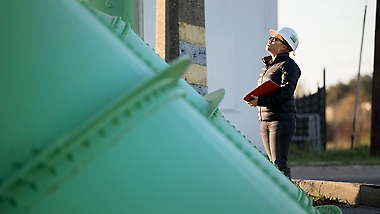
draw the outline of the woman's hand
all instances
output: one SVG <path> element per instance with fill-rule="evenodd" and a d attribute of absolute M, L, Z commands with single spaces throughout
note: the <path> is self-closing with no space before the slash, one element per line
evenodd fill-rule
<path fill-rule="evenodd" d="M 258 97 L 253 95 L 251 95 L 253 99 L 251 101 L 247 102 L 248 105 L 252 107 L 256 107 L 258 104 Z"/>

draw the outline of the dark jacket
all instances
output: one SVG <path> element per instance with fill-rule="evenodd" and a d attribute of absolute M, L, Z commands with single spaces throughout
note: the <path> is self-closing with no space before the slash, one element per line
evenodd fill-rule
<path fill-rule="evenodd" d="M 301 74 L 301 72 L 298 66 L 292 58 L 290 58 L 288 53 L 282 53 L 278 54 L 273 62 L 271 56 L 267 56 L 263 58 L 264 66 L 262 67 L 258 81 L 258 85 L 260 85 L 267 80 L 271 80 L 281 86 L 281 89 L 276 93 L 270 96 L 262 96 L 258 98 L 258 116 L 260 121 L 264 121 L 283 120 L 296 118 L 296 106 L 294 97 L 294 93 L 297 85 L 298 80 Z"/>

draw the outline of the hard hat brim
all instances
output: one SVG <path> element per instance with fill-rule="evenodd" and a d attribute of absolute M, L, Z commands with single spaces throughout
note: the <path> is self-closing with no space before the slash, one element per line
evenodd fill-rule
<path fill-rule="evenodd" d="M 269 32 L 271 36 L 275 36 L 279 34 L 278 33 L 276 30 L 271 29 Z"/>

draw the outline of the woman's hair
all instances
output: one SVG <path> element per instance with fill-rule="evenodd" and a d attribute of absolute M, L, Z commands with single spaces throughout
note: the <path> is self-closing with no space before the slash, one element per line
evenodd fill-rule
<path fill-rule="evenodd" d="M 289 52 L 289 53 L 293 51 L 292 47 L 286 42 L 287 52 Z"/>

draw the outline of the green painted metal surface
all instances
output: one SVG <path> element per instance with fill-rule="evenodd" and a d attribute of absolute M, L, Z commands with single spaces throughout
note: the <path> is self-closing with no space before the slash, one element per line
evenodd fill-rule
<path fill-rule="evenodd" d="M 188 58 L 181 58 L 168 65 L 155 54 L 130 28 L 121 18 L 110 16 L 86 7 L 76 1 L 58 0 L 54 1 L 0 1 L 0 8 L 0 164 L 0 213 L 321 213 L 340 213 L 340 209 L 334 206 L 313 207 L 310 199 L 278 170 L 223 117 L 217 108 L 224 95 L 223 88 L 201 98 L 181 77 L 190 63 Z"/>
<path fill-rule="evenodd" d="M 132 29 L 136 32 L 137 32 L 138 19 L 137 21 L 136 17 L 138 17 L 137 10 L 138 0 L 80 0 L 80 2 L 84 3 L 89 6 L 110 15 L 115 16 L 121 17 L 126 22 L 130 23 Z"/>

